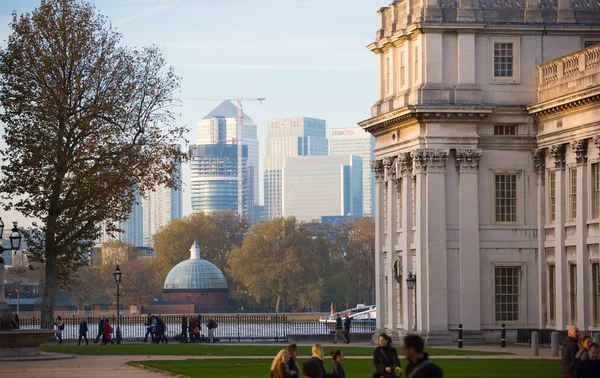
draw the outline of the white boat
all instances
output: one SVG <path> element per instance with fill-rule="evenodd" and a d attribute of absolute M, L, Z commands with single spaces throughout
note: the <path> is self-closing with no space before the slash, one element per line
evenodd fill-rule
<path fill-rule="evenodd" d="M 338 313 L 343 320 L 347 314 L 352 322 L 376 322 L 376 305 L 371 305 L 357 304 L 356 307 L 342 311 L 338 312 L 333 312 L 329 315 L 325 317 L 320 317 L 319 322 L 328 324 L 335 323 Z"/>

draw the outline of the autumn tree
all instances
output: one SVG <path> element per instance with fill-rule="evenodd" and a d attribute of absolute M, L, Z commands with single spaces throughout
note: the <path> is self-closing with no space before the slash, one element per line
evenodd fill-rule
<path fill-rule="evenodd" d="M 350 288 L 352 293 L 354 293 L 354 298 L 357 302 L 370 302 L 375 290 L 375 226 L 373 218 L 362 218 L 354 223 L 348 235 L 348 243 L 345 258 L 345 270 L 350 278 Z"/>
<path fill-rule="evenodd" d="M 127 261 L 135 258 L 139 255 L 134 245 L 132 245 L 116 239 L 103 243 L 101 249 L 101 264 L 109 266 L 114 269 L 116 265 L 122 264 Z"/>
<path fill-rule="evenodd" d="M 121 37 L 88 1 L 80 0 L 42 0 L 38 9 L 22 15 L 13 14 L 7 46 L 0 51 L 0 119 L 5 125 L 4 139 L 6 146 L 2 152 L 4 180 L 0 181 L 0 192 L 6 209 L 13 208 L 27 217 L 41 220 L 25 233 L 30 260 L 45 263 L 44 295 L 42 310 L 42 328 L 52 328 L 56 290 L 60 279 L 64 282 L 84 264 L 84 256 L 100 233 L 100 222 L 105 221 L 113 225 L 126 219 L 132 208 L 136 192 L 144 192 L 158 185 L 176 186 L 176 166 L 187 157 L 177 147 L 187 130 L 175 125 L 175 94 L 181 82 L 167 65 L 158 47 L 132 49 L 120 45 Z"/>

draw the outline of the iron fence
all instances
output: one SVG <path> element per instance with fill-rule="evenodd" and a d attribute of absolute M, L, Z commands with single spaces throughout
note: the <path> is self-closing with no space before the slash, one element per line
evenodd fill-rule
<path fill-rule="evenodd" d="M 558 332 L 559 336 L 559 341 L 562 342 L 567 336 L 567 331 L 563 330 L 557 331 L 553 329 L 517 329 L 517 343 L 529 344 L 531 340 L 531 336 L 532 332 L 539 332 L 539 343 L 542 345 L 551 345 L 551 334 L 554 332 Z M 580 336 L 589 336 L 593 339 L 595 334 L 599 331 L 580 331 Z"/>
<path fill-rule="evenodd" d="M 246 342 L 263 341 L 286 342 L 288 335 L 325 335 L 334 333 L 334 323 L 308 322 L 291 320 L 285 315 L 262 315 L 220 314 L 218 315 L 168 315 L 160 316 L 166 325 L 167 329 L 166 335 L 171 338 L 182 333 L 182 324 L 185 320 L 185 329 L 187 333 L 190 317 L 199 319 L 201 336 L 207 337 L 207 322 L 211 319 L 215 320 L 218 325 L 214 332 L 214 337 L 220 341 L 235 342 Z M 115 314 L 107 316 L 70 316 L 62 318 L 64 328 L 62 335 L 64 340 L 78 339 L 80 321 L 85 320 L 88 325 L 87 338 L 95 338 L 99 332 L 98 325 L 102 318 L 108 318 L 116 334 L 117 323 Z M 145 339 L 147 316 L 120 316 L 120 329 L 123 340 L 138 341 Z M 376 326 L 374 321 L 354 321 L 351 327 L 350 334 L 374 334 Z M 41 319 L 37 317 L 22 317 L 20 321 L 21 329 L 41 329 Z"/>

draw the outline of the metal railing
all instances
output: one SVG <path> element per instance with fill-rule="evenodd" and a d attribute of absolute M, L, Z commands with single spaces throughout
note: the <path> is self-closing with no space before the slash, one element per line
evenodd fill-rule
<path fill-rule="evenodd" d="M 214 332 L 214 337 L 220 341 L 235 342 L 246 342 L 263 341 L 286 342 L 288 335 L 325 335 L 334 333 L 334 323 L 306 322 L 290 320 L 286 315 L 268 315 L 220 314 L 218 315 L 168 315 L 160 316 L 167 327 L 166 335 L 170 338 L 182 333 L 182 324 L 184 316 L 186 320 L 185 330 L 188 331 L 190 317 L 199 318 L 201 336 L 207 337 L 207 322 L 211 319 L 215 320 L 218 325 Z M 71 316 L 63 317 L 64 328 L 62 335 L 64 340 L 78 339 L 80 321 L 86 320 L 88 327 L 87 338 L 95 338 L 98 333 L 98 325 L 101 318 L 108 318 L 115 332 L 117 325 L 115 314 L 107 316 Z M 146 316 L 121 316 L 120 328 L 123 340 L 139 341 L 144 339 L 146 332 Z M 354 321 L 351 327 L 350 334 L 371 334 L 375 332 L 376 324 L 372 321 Z M 20 321 L 20 329 L 41 329 L 41 321 L 39 317 L 22 317 Z"/>
<path fill-rule="evenodd" d="M 525 344 L 529 344 L 531 340 L 531 336 L 532 332 L 539 332 L 539 341 L 540 345 L 551 345 L 551 334 L 554 332 L 558 332 L 560 342 L 567 337 L 567 331 L 563 330 L 557 331 L 553 329 L 517 329 L 517 343 Z M 595 334 L 599 331 L 580 331 L 580 336 L 589 336 L 593 339 Z"/>

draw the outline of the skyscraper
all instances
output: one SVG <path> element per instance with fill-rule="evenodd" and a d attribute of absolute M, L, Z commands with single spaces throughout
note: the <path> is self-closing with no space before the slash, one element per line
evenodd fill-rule
<path fill-rule="evenodd" d="M 326 121 L 322 120 L 304 117 L 296 117 L 292 118 L 275 118 L 269 120 L 267 148 L 264 164 L 264 201 L 270 219 L 282 216 L 282 169 L 285 157 L 304 156 L 320 156 L 328 154 L 328 145 L 326 135 Z"/>
<path fill-rule="evenodd" d="M 197 134 L 196 145 L 207 145 L 220 143 L 231 144 L 236 144 L 237 108 L 231 101 L 225 100 L 202 119 L 197 125 Z M 259 145 L 257 137 L 257 126 L 254 122 L 247 114 L 243 113 L 242 138 L 242 145 L 247 147 L 248 152 L 247 165 L 253 172 L 254 181 L 250 180 L 253 184 L 253 193 L 255 193 L 252 200 L 254 205 L 258 205 L 260 199 L 258 195 L 259 191 Z"/>
<path fill-rule="evenodd" d="M 285 158 L 283 170 L 282 200 L 283 217 L 294 216 L 300 221 L 320 220 L 323 216 L 363 216 L 363 159 L 359 156 L 347 154 L 331 156 L 313 156 L 291 157 Z"/>
<path fill-rule="evenodd" d="M 163 186 L 158 187 L 153 190 L 146 192 L 146 198 L 142 201 L 143 215 L 143 246 L 149 247 L 153 245 L 152 240 L 152 236 L 156 233 L 163 227 L 167 225 L 174 220 L 181 219 L 183 214 L 183 205 L 181 185 L 181 163 L 177 167 L 179 180 L 178 185 L 179 189 L 174 189 Z"/>
<path fill-rule="evenodd" d="M 330 155 L 350 154 L 362 157 L 363 161 L 363 209 L 365 217 L 374 215 L 374 194 L 375 176 L 371 169 L 369 161 L 374 160 L 375 137 L 358 127 L 352 128 L 336 128 L 331 130 L 330 141 Z"/>
<path fill-rule="evenodd" d="M 127 220 L 120 222 L 116 222 L 117 228 L 121 229 L 121 232 L 115 233 L 109 233 L 107 230 L 107 225 L 114 223 L 108 220 L 100 223 L 101 233 L 99 237 L 96 241 L 96 244 L 100 244 L 108 242 L 112 240 L 119 240 L 137 247 L 143 245 L 144 238 L 143 237 L 143 220 L 142 197 L 138 192 L 135 197 L 135 202 Z"/>

